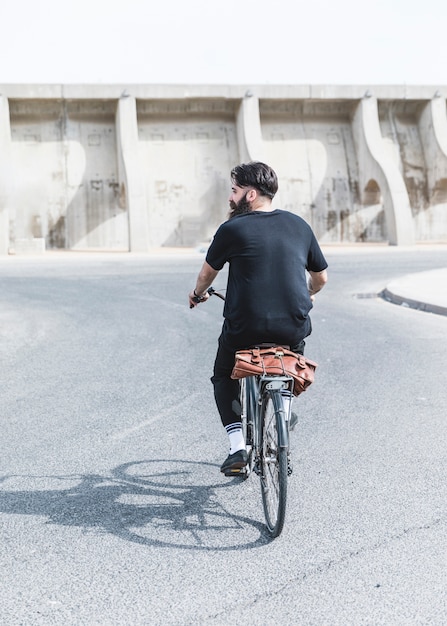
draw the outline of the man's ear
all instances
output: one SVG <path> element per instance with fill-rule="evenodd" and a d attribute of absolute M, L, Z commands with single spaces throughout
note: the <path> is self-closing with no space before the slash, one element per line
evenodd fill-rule
<path fill-rule="evenodd" d="M 252 188 L 247 192 L 246 197 L 247 201 L 252 202 L 254 201 L 257 196 L 257 194 L 256 190 Z"/>

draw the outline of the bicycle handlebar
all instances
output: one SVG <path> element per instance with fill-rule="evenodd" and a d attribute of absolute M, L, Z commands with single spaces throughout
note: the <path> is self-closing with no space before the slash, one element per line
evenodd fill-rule
<path fill-rule="evenodd" d="M 225 296 L 218 292 L 211 286 L 212 287 L 209 287 L 207 291 L 210 295 L 214 295 L 225 301 Z"/>
<path fill-rule="evenodd" d="M 225 301 L 225 296 L 224 296 L 218 292 L 217 292 L 212 286 L 207 289 L 207 293 L 211 296 L 212 295 L 214 295 Z M 193 300 L 196 304 L 198 304 L 204 300 L 198 297 L 194 297 Z M 191 305 L 190 308 L 193 308 L 193 305 Z"/>

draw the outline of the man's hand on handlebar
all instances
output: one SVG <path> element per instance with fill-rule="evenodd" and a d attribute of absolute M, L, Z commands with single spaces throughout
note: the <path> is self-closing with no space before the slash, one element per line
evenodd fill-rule
<path fill-rule="evenodd" d="M 210 296 L 210 294 L 207 290 L 204 294 L 198 293 L 194 290 L 189 294 L 189 301 L 190 307 L 191 309 L 195 307 L 199 304 L 205 302 Z"/>
<path fill-rule="evenodd" d="M 193 308 L 199 304 L 208 300 L 211 295 L 215 295 L 222 300 L 225 301 L 225 296 L 218 292 L 211 286 L 210 286 L 204 294 L 197 294 L 196 290 L 193 290 L 189 295 L 190 308 Z"/>
<path fill-rule="evenodd" d="M 213 291 L 211 286 L 219 271 L 214 269 L 205 261 L 198 275 L 195 288 L 189 295 L 189 300 L 190 308 L 194 308 L 199 304 L 207 300 Z"/>

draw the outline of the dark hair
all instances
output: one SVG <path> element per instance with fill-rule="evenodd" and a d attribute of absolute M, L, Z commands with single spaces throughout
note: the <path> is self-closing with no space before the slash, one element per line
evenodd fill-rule
<path fill-rule="evenodd" d="M 250 162 L 250 163 L 238 165 L 231 172 L 231 179 L 240 187 L 252 187 L 259 191 L 260 195 L 267 196 L 272 200 L 278 189 L 278 181 L 277 176 L 273 169 L 267 165 L 261 162 Z"/>

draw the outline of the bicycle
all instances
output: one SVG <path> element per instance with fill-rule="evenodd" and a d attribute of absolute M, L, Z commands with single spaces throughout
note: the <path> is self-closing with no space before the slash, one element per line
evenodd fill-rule
<path fill-rule="evenodd" d="M 291 419 L 291 405 L 293 386 L 293 378 L 282 375 L 257 375 L 239 379 L 242 425 L 248 457 L 248 462 L 245 468 L 227 472 L 226 476 L 240 476 L 246 480 L 253 470 L 260 478 L 264 512 L 268 531 L 273 538 L 280 535 L 284 526 L 286 510 L 288 476 L 292 473 L 289 444 L 289 434 Z M 225 300 L 224 296 L 210 286 L 208 293 Z M 268 344 L 269 347 L 277 344 Z"/>

